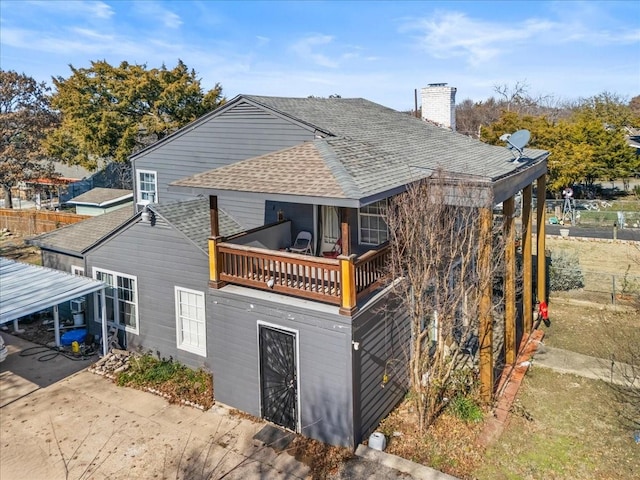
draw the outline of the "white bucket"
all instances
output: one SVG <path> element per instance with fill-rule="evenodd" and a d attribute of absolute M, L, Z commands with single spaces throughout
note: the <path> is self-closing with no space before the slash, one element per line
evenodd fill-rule
<path fill-rule="evenodd" d="M 368 445 L 371 448 L 376 450 L 383 451 L 386 447 L 386 438 L 383 433 L 379 432 L 375 432 L 370 435 Z"/>
<path fill-rule="evenodd" d="M 73 314 L 74 326 L 83 326 L 84 324 L 84 313 L 80 312 L 82 313 L 77 313 Z"/>

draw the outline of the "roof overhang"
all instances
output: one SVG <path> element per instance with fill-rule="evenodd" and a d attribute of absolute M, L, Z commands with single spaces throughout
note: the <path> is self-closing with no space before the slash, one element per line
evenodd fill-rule
<path fill-rule="evenodd" d="M 525 187 L 531 184 L 539 178 L 547 173 L 547 154 L 544 159 L 516 171 L 510 174 L 493 181 L 493 199 L 496 204 L 504 201 L 513 196 Z"/>
<path fill-rule="evenodd" d="M 127 200 L 133 200 L 133 194 L 131 193 L 126 195 L 111 199 L 100 202 L 90 201 L 80 201 L 70 200 L 66 202 L 67 204 L 87 206 L 100 207 L 107 207 L 111 205 L 126 201 Z"/>
<path fill-rule="evenodd" d="M 107 286 L 104 282 L 44 267 L 18 262 L 4 258 L 0 258 L 0 324 L 4 324 L 28 315 L 85 295 L 102 290 Z"/>

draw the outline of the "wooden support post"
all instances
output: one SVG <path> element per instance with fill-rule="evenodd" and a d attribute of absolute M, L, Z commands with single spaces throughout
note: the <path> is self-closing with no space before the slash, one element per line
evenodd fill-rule
<path fill-rule="evenodd" d="M 220 242 L 222 237 L 216 236 L 218 237 L 210 237 L 208 241 L 209 253 L 209 264 L 210 276 L 209 285 L 211 288 L 218 289 L 223 287 L 226 283 L 220 280 L 221 267 L 222 267 L 218 250 L 218 245 Z"/>
<path fill-rule="evenodd" d="M 515 292 L 516 288 L 515 281 L 516 276 L 515 253 L 515 200 L 513 196 L 503 202 L 503 228 L 505 243 L 505 329 L 504 336 L 505 362 L 511 365 L 515 364 L 517 351 L 516 338 L 516 297 Z"/>
<path fill-rule="evenodd" d="M 479 274 L 480 290 L 479 320 L 480 366 L 481 398 L 488 403 L 492 400 L 493 392 L 493 337 L 492 298 L 491 254 L 492 248 L 492 211 L 488 208 L 480 208 L 480 229 Z"/>
<path fill-rule="evenodd" d="M 351 236 L 349 221 L 349 209 L 344 207 L 340 207 L 341 231 L 341 247 L 342 255 L 347 256 L 351 255 L 351 245 L 350 234 Z"/>
<path fill-rule="evenodd" d="M 546 302 L 547 297 L 546 290 L 546 267 L 545 224 L 545 210 L 546 206 L 545 202 L 546 194 L 546 174 L 537 179 L 537 252 L 537 300 L 540 302 Z"/>
<path fill-rule="evenodd" d="M 355 267 L 354 262 L 357 255 L 350 255 L 348 256 L 343 254 L 339 256 L 341 271 L 341 305 L 339 311 L 340 315 L 352 316 L 357 310 L 357 297 L 355 277 Z"/>
<path fill-rule="evenodd" d="M 209 196 L 210 212 L 210 222 L 211 236 L 208 241 L 209 253 L 209 262 L 210 278 L 209 285 L 211 288 L 218 289 L 225 285 L 220 279 L 221 266 L 222 267 L 218 250 L 218 245 L 222 239 L 219 233 L 219 216 L 216 196 Z"/>
<path fill-rule="evenodd" d="M 220 235 L 219 228 L 219 218 L 217 200 L 217 196 L 209 195 L 210 215 L 210 228 L 212 237 L 217 237 Z"/>
<path fill-rule="evenodd" d="M 529 185 L 523 189 L 522 208 L 522 245 L 523 267 L 523 313 L 524 335 L 528 335 L 531 332 L 533 324 L 533 303 L 532 278 L 533 274 L 532 261 L 532 185 Z"/>

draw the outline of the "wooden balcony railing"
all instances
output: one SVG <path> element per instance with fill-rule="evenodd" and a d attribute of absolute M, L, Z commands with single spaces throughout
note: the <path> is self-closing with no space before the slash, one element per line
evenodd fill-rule
<path fill-rule="evenodd" d="M 386 264 L 391 250 L 387 243 L 377 250 L 370 250 L 355 260 L 354 264 L 355 268 L 355 280 L 357 297 L 361 298 L 377 288 L 382 281 L 386 271 Z"/>
<path fill-rule="evenodd" d="M 222 243 L 218 247 L 220 266 L 220 281 L 249 286 L 255 288 L 293 295 L 339 305 L 341 297 L 341 279 L 340 264 L 338 260 L 312 257 L 302 255 L 226 243 Z"/>
<path fill-rule="evenodd" d="M 385 269 L 385 264 L 389 251 L 388 246 L 368 252 L 359 258 L 352 256 L 333 259 L 303 255 L 225 242 L 219 237 L 210 239 L 210 251 L 211 287 L 218 288 L 226 283 L 246 286 L 267 291 L 271 291 L 341 306 L 341 313 L 349 314 L 357 311 L 357 301 L 380 285 Z"/>

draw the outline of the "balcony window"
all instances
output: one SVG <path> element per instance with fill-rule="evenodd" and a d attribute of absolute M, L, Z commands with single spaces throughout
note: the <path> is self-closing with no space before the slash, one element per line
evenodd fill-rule
<path fill-rule="evenodd" d="M 366 206 L 359 209 L 358 217 L 359 229 L 359 243 L 367 245 L 378 245 L 387 241 L 388 237 L 388 228 L 383 216 L 386 208 L 386 201 L 383 200 Z"/>

